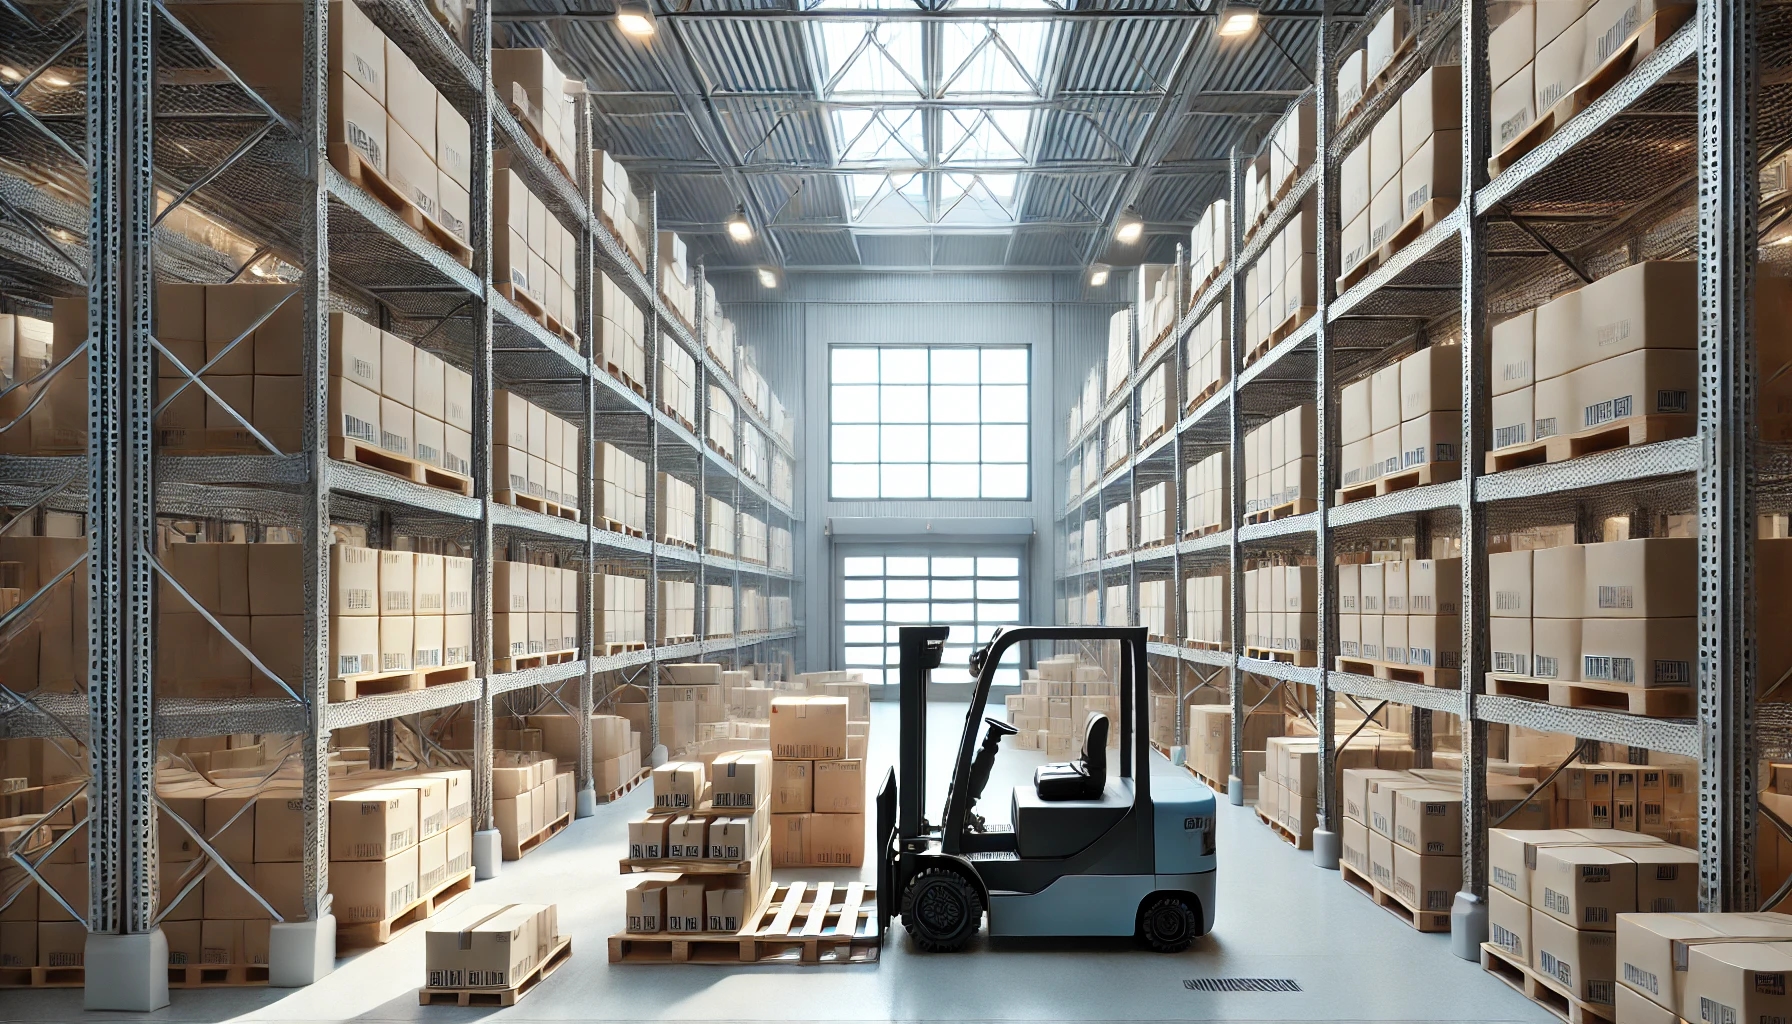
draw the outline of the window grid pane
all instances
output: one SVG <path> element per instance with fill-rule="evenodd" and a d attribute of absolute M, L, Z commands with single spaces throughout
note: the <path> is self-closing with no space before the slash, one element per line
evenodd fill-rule
<path fill-rule="evenodd" d="M 951 628 L 938 679 L 956 679 L 968 671 L 968 659 L 975 645 L 988 642 L 998 628 L 1016 626 L 1020 623 L 1021 558 L 998 550 L 996 554 L 890 554 L 886 556 L 846 556 L 844 564 L 848 578 L 842 581 L 843 665 L 858 671 L 882 664 L 889 671 L 881 677 L 896 683 L 899 658 L 899 630 L 902 625 L 935 624 Z M 1017 682 L 1018 648 L 1006 655 L 997 682 Z M 874 668 L 865 677 L 875 683 L 880 675 Z"/>
<path fill-rule="evenodd" d="M 1030 494 L 1029 449 L 1030 353 L 1026 347 L 881 347 L 840 345 L 830 352 L 832 497 L 844 499 L 1026 499 Z"/>

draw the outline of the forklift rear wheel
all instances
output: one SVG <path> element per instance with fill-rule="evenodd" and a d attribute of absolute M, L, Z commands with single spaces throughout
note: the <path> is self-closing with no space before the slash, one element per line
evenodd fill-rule
<path fill-rule="evenodd" d="M 948 868 L 933 867 L 921 870 L 912 879 L 903 894 L 901 912 L 905 926 L 919 947 L 927 952 L 953 952 L 963 949 L 978 930 L 983 912 L 982 900 L 976 887 L 958 873 Z"/>
<path fill-rule="evenodd" d="M 1150 900 L 1141 911 L 1139 919 L 1139 935 L 1152 950 L 1162 953 L 1177 953 L 1188 949 L 1199 930 L 1199 920 L 1193 908 L 1185 897 L 1177 895 L 1163 895 Z"/>

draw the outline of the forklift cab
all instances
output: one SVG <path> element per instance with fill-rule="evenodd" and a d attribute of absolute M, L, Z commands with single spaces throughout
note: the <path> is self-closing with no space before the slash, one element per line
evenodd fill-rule
<path fill-rule="evenodd" d="M 878 796 L 879 907 L 886 920 L 896 912 L 921 949 L 946 951 L 964 948 L 987 913 L 991 935 L 1137 935 L 1154 949 L 1178 952 L 1212 927 L 1214 909 L 1214 795 L 1186 773 L 1150 776 L 1144 629 L 1133 627 L 1023 627 L 999 632 L 970 659 L 975 682 L 939 824 L 925 818 L 927 689 L 930 670 L 939 667 L 949 627 L 927 626 L 900 629 L 900 753 Z M 1077 760 L 1043 766 L 1009 794 L 1011 825 L 990 825 L 977 810 L 1004 740 L 1017 730 L 1000 717 L 983 717 L 996 668 L 1007 649 L 1023 641 L 1116 641 L 1120 644 L 1119 721 L 1094 713 L 1083 723 L 1083 744 Z M 1109 751 L 1109 731 L 1118 739 L 1117 750 Z"/>

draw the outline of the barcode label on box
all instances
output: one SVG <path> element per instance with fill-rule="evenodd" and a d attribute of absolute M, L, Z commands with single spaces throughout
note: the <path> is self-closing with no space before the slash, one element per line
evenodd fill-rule
<path fill-rule="evenodd" d="M 1598 589 L 1598 607 L 1602 609 L 1630 609 L 1634 607 L 1634 592 L 1632 587 L 1625 586 L 1600 585 Z"/>
<path fill-rule="evenodd" d="M 1689 684 L 1692 679 L 1690 663 L 1686 661 L 1668 660 L 1653 660 L 1653 668 L 1652 679 L 1656 684 Z"/>
<path fill-rule="evenodd" d="M 1602 924 L 1609 923 L 1610 919 L 1609 907 L 1585 907 L 1583 913 L 1583 923 L 1590 924 Z"/>
<path fill-rule="evenodd" d="M 1623 965 L 1624 982 L 1631 987 L 1641 992 L 1653 995 L 1661 995 L 1657 976 L 1652 972 L 1643 970 L 1627 962 Z"/>
<path fill-rule="evenodd" d="M 1530 364 L 1528 360 L 1519 360 L 1519 361 L 1503 364 L 1501 368 L 1502 380 L 1509 382 L 1514 381 L 1524 381 L 1530 379 Z"/>
<path fill-rule="evenodd" d="M 1700 996 L 1700 1021 L 1704 1024 L 1738 1024 L 1739 1017 L 1735 1008 L 1724 1005 L 1708 997 Z"/>
<path fill-rule="evenodd" d="M 1632 415 L 1632 404 L 1630 396 L 1624 396 L 1585 406 L 1583 412 L 1583 425 L 1588 428 L 1627 418 Z"/>
<path fill-rule="evenodd" d="M 1496 591 L 1494 597 L 1496 610 L 1505 611 L 1517 611 L 1523 608 L 1524 601 L 1521 592 L 1513 591 Z"/>
<path fill-rule="evenodd" d="M 339 654 L 337 661 L 337 675 L 344 676 L 358 674 L 367 670 L 363 666 L 363 661 L 360 655 L 354 654 Z"/>
<path fill-rule="evenodd" d="M 1497 946 L 1519 956 L 1523 956 L 1524 952 L 1518 935 L 1505 928 L 1497 922 L 1490 926 L 1490 939 Z"/>
<path fill-rule="evenodd" d="M 385 606 L 383 610 L 393 612 L 406 612 L 412 610 L 411 605 L 412 590 L 389 590 L 384 592 Z"/>
<path fill-rule="evenodd" d="M 414 651 L 413 662 L 416 668 L 428 668 L 439 667 L 442 663 L 442 650 L 433 648 Z"/>
<path fill-rule="evenodd" d="M 1558 431 L 1557 418 L 1549 417 L 1535 420 L 1535 438 L 1539 440 L 1556 435 Z"/>
<path fill-rule="evenodd" d="M 1572 986 L 1572 973 L 1570 965 L 1560 962 L 1554 955 L 1547 951 L 1539 951 L 1539 966 L 1544 974 L 1553 977 L 1564 985 Z"/>
<path fill-rule="evenodd" d="M 1583 677 L 1591 681 L 1609 681 L 1629 684 L 1635 682 L 1634 660 L 1628 658 L 1605 656 L 1583 655 Z"/>
<path fill-rule="evenodd" d="M 1684 413 L 1688 411 L 1689 405 L 1689 393 L 1685 390 L 1657 390 L 1656 409 L 1658 413 Z"/>
<path fill-rule="evenodd" d="M 1588 980 L 1586 993 L 1588 1002 L 1598 1004 L 1609 1005 L 1614 1002 L 1614 993 L 1613 989 L 1615 982 L 1607 980 Z"/>
<path fill-rule="evenodd" d="M 350 414 L 344 413 L 344 432 L 347 437 L 373 444 L 380 443 L 380 433 L 376 425 Z"/>
<path fill-rule="evenodd" d="M 1521 422 L 1520 424 L 1495 428 L 1493 447 L 1499 449 L 1525 443 L 1527 439 L 1527 425 Z"/>
<path fill-rule="evenodd" d="M 1501 673 L 1525 675 L 1529 673 L 1528 657 L 1522 653 L 1494 651 L 1493 656 L 1494 671 Z"/>
<path fill-rule="evenodd" d="M 1546 886 L 1544 892 L 1544 909 L 1553 913 L 1563 914 L 1568 913 L 1571 909 L 1569 897 Z"/>
<path fill-rule="evenodd" d="M 1539 655 L 1534 657 L 1533 668 L 1533 675 L 1540 678 L 1557 678 L 1559 674 L 1559 662 L 1557 658 Z"/>

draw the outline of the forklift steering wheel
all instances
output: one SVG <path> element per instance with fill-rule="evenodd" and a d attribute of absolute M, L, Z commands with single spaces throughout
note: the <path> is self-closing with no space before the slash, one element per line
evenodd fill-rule
<path fill-rule="evenodd" d="M 994 717 L 986 717 L 985 721 L 993 734 L 999 738 L 1017 734 L 1019 730 L 1013 725 Z"/>

